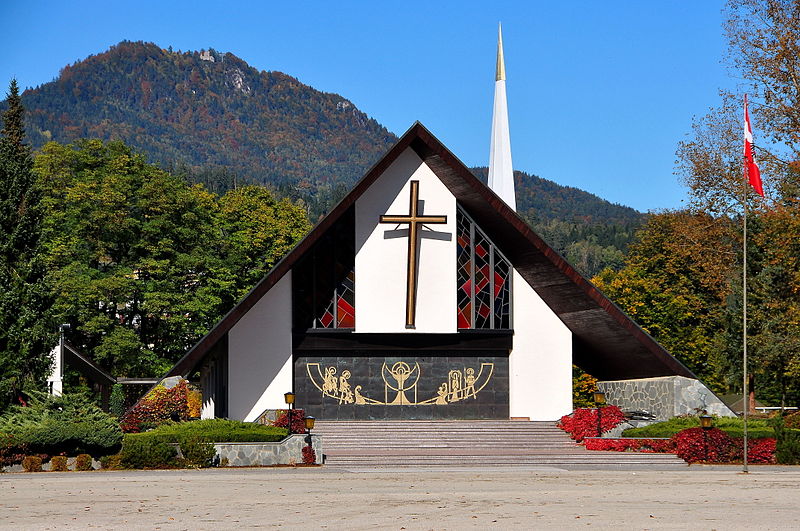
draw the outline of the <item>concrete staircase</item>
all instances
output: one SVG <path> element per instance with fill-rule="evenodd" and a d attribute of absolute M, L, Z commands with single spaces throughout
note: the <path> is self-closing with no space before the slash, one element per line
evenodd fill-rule
<path fill-rule="evenodd" d="M 643 453 L 590 451 L 575 443 L 552 422 L 505 421 L 501 420 L 457 421 L 449 420 L 321 421 L 316 422 L 314 433 L 322 435 L 326 466 L 352 468 L 397 467 L 437 467 L 446 466 L 479 467 L 516 466 L 553 467 L 569 469 L 667 469 L 686 468 L 686 462 L 671 454 L 649 454 Z"/>

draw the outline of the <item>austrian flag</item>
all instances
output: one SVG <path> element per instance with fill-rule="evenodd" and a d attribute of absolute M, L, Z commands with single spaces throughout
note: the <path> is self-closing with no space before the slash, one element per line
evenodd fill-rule
<path fill-rule="evenodd" d="M 748 109 L 747 96 L 745 94 L 744 103 L 744 175 L 756 192 L 763 197 L 764 193 L 759 168 L 754 158 L 753 151 L 753 138 Z"/>

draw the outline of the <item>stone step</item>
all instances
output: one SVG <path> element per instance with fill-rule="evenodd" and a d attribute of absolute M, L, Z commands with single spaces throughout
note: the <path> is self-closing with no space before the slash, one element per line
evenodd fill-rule
<path fill-rule="evenodd" d="M 688 466 L 684 461 L 671 454 L 651 454 L 589 451 L 574 442 L 552 422 L 511 421 L 507 420 L 414 420 L 346 421 L 317 421 L 314 432 L 322 435 L 327 466 L 356 468 L 408 467 L 545 466 L 584 468 L 618 468 L 630 467 L 668 469 Z"/>

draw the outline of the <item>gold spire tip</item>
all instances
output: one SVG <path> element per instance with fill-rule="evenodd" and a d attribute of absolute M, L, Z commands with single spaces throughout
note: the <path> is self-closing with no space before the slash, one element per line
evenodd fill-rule
<path fill-rule="evenodd" d="M 498 44 L 497 53 L 496 76 L 496 81 L 505 80 L 506 78 L 503 53 L 502 34 L 501 24 L 498 22 Z"/>

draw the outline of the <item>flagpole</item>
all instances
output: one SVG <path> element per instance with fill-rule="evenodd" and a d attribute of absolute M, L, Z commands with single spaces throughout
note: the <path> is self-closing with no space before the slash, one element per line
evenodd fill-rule
<path fill-rule="evenodd" d="M 743 464 L 743 473 L 748 473 L 748 432 L 747 428 L 749 403 L 747 364 L 747 209 L 747 189 L 748 183 L 745 179 L 743 197 L 744 201 L 743 256 L 743 358 Z"/>
<path fill-rule="evenodd" d="M 748 432 L 747 427 L 749 404 L 747 365 L 747 215 L 748 207 L 747 203 L 748 181 L 747 159 L 745 153 L 743 166 L 745 169 L 743 176 L 743 213 L 743 289 L 742 297 L 743 323 L 743 398 L 742 402 L 743 408 L 743 473 L 748 473 Z M 745 113 L 747 113 L 747 95 L 745 95 Z"/>

